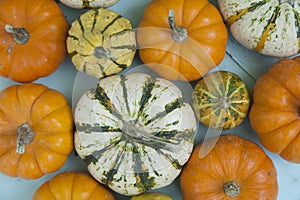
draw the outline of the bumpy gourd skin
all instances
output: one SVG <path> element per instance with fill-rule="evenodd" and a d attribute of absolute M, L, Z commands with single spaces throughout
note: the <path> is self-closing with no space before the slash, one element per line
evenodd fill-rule
<path fill-rule="evenodd" d="M 91 8 L 97 8 L 101 7 L 104 8 L 112 6 L 120 1 L 118 0 L 60 0 L 60 2 L 61 2 L 67 6 L 78 9 Z"/>
<path fill-rule="evenodd" d="M 65 41 L 69 27 L 68 23 L 61 9 L 54 0 L 40 0 L 36 1 L 26 0 L 2 0 L 0 3 L 0 58 L 0 75 L 11 79 L 18 82 L 30 82 L 42 77 L 48 76 L 58 68 L 65 58 L 67 54 Z M 22 31 L 22 36 L 18 35 L 19 40 L 13 36 Z"/>
<path fill-rule="evenodd" d="M 118 13 L 114 11 L 102 8 L 98 9 L 93 9 L 84 13 L 76 20 L 72 24 L 68 34 L 69 34 L 66 41 L 68 53 L 71 55 L 71 59 L 76 69 L 94 77 L 101 78 L 118 73 L 130 66 L 133 60 L 136 50 L 136 45 L 135 34 L 132 28 L 132 26 L 129 20 L 123 17 Z"/>

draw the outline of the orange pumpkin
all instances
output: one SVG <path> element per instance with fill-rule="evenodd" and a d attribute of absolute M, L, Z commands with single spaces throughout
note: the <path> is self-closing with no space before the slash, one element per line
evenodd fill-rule
<path fill-rule="evenodd" d="M 253 104 L 250 110 L 249 117 L 251 126 L 258 135 L 261 142 L 268 150 L 278 154 L 285 159 L 291 162 L 300 163 L 300 121 L 299 117 L 300 105 L 300 56 L 293 59 L 288 58 L 282 59 L 272 65 L 270 69 L 258 79 L 253 88 Z"/>
<path fill-rule="evenodd" d="M 205 200 L 209 199 L 218 200 L 227 200 L 232 199 L 236 200 L 255 199 L 261 199 L 276 200 L 278 192 L 277 174 L 276 169 L 272 161 L 258 145 L 253 142 L 231 134 L 227 134 L 219 137 L 215 145 L 210 152 L 203 157 L 199 156 L 205 147 L 200 143 L 194 150 L 186 166 L 184 167 L 180 177 L 180 183 L 184 200 Z M 215 138 L 205 141 L 204 145 L 214 145 Z"/>
<path fill-rule="evenodd" d="M 9 86 L 0 92 L 0 172 L 13 177 L 21 177 L 27 179 L 39 178 L 45 174 L 53 172 L 59 169 L 65 162 L 69 154 L 73 148 L 73 123 L 72 112 L 65 97 L 57 91 L 49 88 L 40 84 L 30 83 L 24 83 L 26 84 Z"/>
<path fill-rule="evenodd" d="M 174 80 L 185 80 L 192 81 L 200 78 L 206 74 L 209 70 L 217 66 L 224 58 L 226 49 L 226 45 L 228 38 L 227 30 L 220 13 L 214 5 L 205 0 L 152 0 L 146 7 L 137 31 L 137 39 L 139 46 L 139 53 L 141 60 L 159 75 L 164 78 Z"/>
<path fill-rule="evenodd" d="M 41 77 L 47 76 L 54 72 L 59 66 L 66 56 L 66 46 L 65 41 L 69 25 L 64 16 L 60 8 L 55 1 L 51 0 L 0 0 L 0 75 L 19 82 L 28 82 L 33 81 Z"/>
<path fill-rule="evenodd" d="M 31 200 L 61 200 L 65 199 L 72 200 L 114 200 L 113 195 L 105 187 L 101 185 L 95 180 L 87 174 L 79 172 L 64 172 L 57 175 L 50 180 L 41 185 L 35 192 Z"/>

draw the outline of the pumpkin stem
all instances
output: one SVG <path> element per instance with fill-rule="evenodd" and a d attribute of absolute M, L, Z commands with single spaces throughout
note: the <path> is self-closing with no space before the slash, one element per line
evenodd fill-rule
<path fill-rule="evenodd" d="M 29 34 L 26 29 L 22 28 L 17 28 L 11 25 L 5 25 L 5 31 L 13 35 L 14 41 L 18 44 L 25 44 L 30 38 Z"/>
<path fill-rule="evenodd" d="M 175 14 L 173 9 L 170 9 L 168 13 L 168 19 L 169 25 L 172 31 L 172 36 L 175 41 L 180 42 L 181 42 L 187 38 L 188 32 L 187 34 L 187 29 L 184 27 L 180 27 L 176 25 L 175 20 Z"/>
<path fill-rule="evenodd" d="M 230 181 L 225 183 L 224 182 L 223 188 L 224 192 L 227 196 L 235 198 L 236 197 L 240 194 L 240 186 L 236 183 L 234 181 Z"/>
<path fill-rule="evenodd" d="M 20 154 L 24 154 L 25 150 L 26 143 L 27 144 L 28 144 L 32 141 L 34 137 L 34 133 L 32 129 L 31 128 L 28 123 L 24 123 L 19 126 L 18 125 L 17 131 L 17 135 L 18 135 L 17 139 L 17 143 L 16 152 Z"/>

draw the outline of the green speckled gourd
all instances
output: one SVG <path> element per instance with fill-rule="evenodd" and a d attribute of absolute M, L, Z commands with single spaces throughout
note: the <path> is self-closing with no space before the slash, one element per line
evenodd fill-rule
<path fill-rule="evenodd" d="M 88 169 L 92 176 L 101 183 L 106 185 L 116 192 L 125 195 L 138 195 L 151 189 L 160 188 L 170 184 L 179 174 L 183 166 L 187 161 L 192 151 L 193 147 L 197 121 L 191 105 L 185 102 L 181 92 L 172 82 L 161 78 L 155 78 L 143 73 L 136 73 L 125 75 L 114 75 L 101 79 L 95 87 L 85 92 L 79 100 L 75 108 L 74 117 L 76 128 L 75 139 L 75 148 L 81 158 L 87 163 Z"/>
<path fill-rule="evenodd" d="M 231 72 L 225 71 L 216 71 L 208 75 L 198 81 L 194 88 L 194 91 L 192 96 L 193 106 L 196 115 L 200 122 L 205 125 L 213 129 L 220 130 L 228 130 L 233 128 L 237 126 L 242 123 L 247 115 L 250 104 L 250 100 L 249 93 L 245 84 L 240 77 L 235 74 Z"/>
<path fill-rule="evenodd" d="M 252 49 L 266 55 L 280 57 L 285 57 L 294 55 L 300 52 L 299 34 L 300 8 L 298 0 L 218 0 L 220 10 L 224 18 L 229 25 L 232 34 L 235 39 L 247 48 Z"/>
<path fill-rule="evenodd" d="M 132 29 L 132 26 L 130 21 L 122 16 L 117 12 L 103 8 L 91 9 L 80 15 L 79 18 L 73 21 L 68 32 L 68 36 L 66 40 L 67 50 L 71 57 L 71 60 L 76 69 L 89 75 L 95 77 L 100 78 L 116 74 L 130 66 L 134 58 L 136 50 L 136 44 L 135 33 Z"/>

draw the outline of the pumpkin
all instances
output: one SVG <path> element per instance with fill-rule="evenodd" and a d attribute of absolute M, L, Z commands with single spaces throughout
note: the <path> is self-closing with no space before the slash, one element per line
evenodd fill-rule
<path fill-rule="evenodd" d="M 224 58 L 226 49 L 226 45 L 228 38 L 227 30 L 220 13 L 217 8 L 206 0 L 153 0 L 147 5 L 145 9 L 137 30 L 137 39 L 139 47 L 139 55 L 142 61 L 160 76 L 170 80 L 184 80 L 191 81 L 196 80 L 202 77 L 211 69 L 217 66 Z"/>
<path fill-rule="evenodd" d="M 100 78 L 112 75 L 120 72 L 130 66 L 134 57 L 136 49 L 135 33 L 132 29 L 132 26 L 129 20 L 123 17 L 118 12 L 103 8 L 91 9 L 81 15 L 71 25 L 66 42 L 67 44 L 67 50 L 71 57 L 72 62 L 76 68 L 78 70 L 94 77 Z"/>
<path fill-rule="evenodd" d="M 300 163 L 300 123 L 299 119 L 300 97 L 300 56 L 293 59 L 287 58 L 281 59 L 272 65 L 269 70 L 258 79 L 255 84 L 253 90 L 253 103 L 250 110 L 249 117 L 251 126 L 257 134 L 262 144 L 269 150 L 278 154 L 285 159 L 291 162 Z"/>
<path fill-rule="evenodd" d="M 284 57 L 294 55 L 298 53 L 300 48 L 299 45 L 299 36 L 298 32 L 299 26 L 299 9 L 296 1 L 289 1 L 285 0 L 281 1 L 277 0 L 265 0 L 261 1 L 253 0 L 218 0 L 220 11 L 230 27 L 231 32 L 233 36 L 239 43 L 248 48 L 269 56 Z"/>
<path fill-rule="evenodd" d="M 120 1 L 118 0 L 60 0 L 60 2 L 61 2 L 65 5 L 72 8 L 82 9 L 87 8 L 97 8 L 102 7 L 104 8 L 112 6 Z"/>
<path fill-rule="evenodd" d="M 140 194 L 149 190 L 163 187 L 172 183 L 179 174 L 183 166 L 188 159 L 192 151 L 194 143 L 194 137 L 196 130 L 196 120 L 191 105 L 186 103 L 179 89 L 171 82 L 165 79 L 153 77 L 143 73 L 134 73 L 125 75 L 114 75 L 101 79 L 97 85 L 84 93 L 76 104 L 74 118 L 76 129 L 74 141 L 76 150 L 78 154 L 87 164 L 88 169 L 92 176 L 101 183 L 107 185 L 116 192 L 125 195 L 131 196 Z"/>
<path fill-rule="evenodd" d="M 11 79 L 18 82 L 30 82 L 42 77 L 48 76 L 57 69 L 65 58 L 67 53 L 65 42 L 69 26 L 64 16 L 62 11 L 55 1 L 51 0 L 41 0 L 37 1 L 23 0 L 1 0 L 0 5 L 1 8 L 0 13 L 0 75 Z"/>
<path fill-rule="evenodd" d="M 200 122 L 205 125 L 213 129 L 222 130 L 228 130 L 233 128 L 239 125 L 243 122 L 247 115 L 250 104 L 250 99 L 248 90 L 246 85 L 239 76 L 234 73 L 227 71 L 215 71 L 205 76 L 198 81 L 195 86 L 192 96 L 193 107 L 196 115 Z"/>
<path fill-rule="evenodd" d="M 73 150 L 73 121 L 72 112 L 65 97 L 59 92 L 37 83 L 26 83 L 22 85 L 15 85 L 9 86 L 0 92 L 0 172 L 13 177 L 19 177 L 27 179 L 34 179 L 57 170 L 66 162 L 68 155 Z"/>
<path fill-rule="evenodd" d="M 150 192 L 146 192 L 148 193 L 144 193 L 133 197 L 129 200 L 172 200 L 172 198 L 166 195 L 160 193 Z"/>
<path fill-rule="evenodd" d="M 202 200 L 212 199 L 216 200 L 227 199 L 241 200 L 248 199 L 261 199 L 276 200 L 278 193 L 277 173 L 274 164 L 261 147 L 251 141 L 235 135 L 228 134 L 226 135 L 220 135 L 216 144 L 214 143 L 215 138 L 206 141 L 195 148 L 188 162 L 183 169 L 180 178 L 180 184 L 183 196 L 183 200 Z M 204 144 L 212 142 L 215 146 L 212 149 L 205 157 L 201 158 L 200 159 L 199 154 Z"/>
<path fill-rule="evenodd" d="M 95 180 L 90 176 L 84 173 L 80 172 L 63 172 L 58 174 L 52 178 L 48 181 L 44 183 L 39 187 L 37 189 L 34 193 L 32 200 L 64 200 L 62 199 L 69 200 L 115 200 L 111 192 L 101 185 Z"/>

